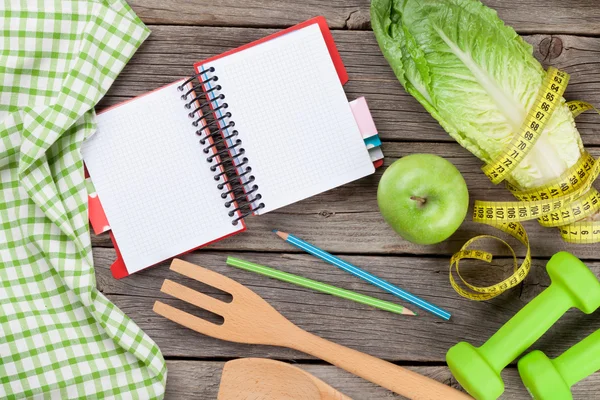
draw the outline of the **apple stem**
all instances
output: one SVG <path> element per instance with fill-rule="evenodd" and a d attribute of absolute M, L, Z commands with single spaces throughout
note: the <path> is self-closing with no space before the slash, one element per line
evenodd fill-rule
<path fill-rule="evenodd" d="M 426 204 L 427 200 L 427 199 L 422 197 L 416 196 L 411 196 L 410 199 L 418 202 L 418 206 L 421 207 L 422 207 Z"/>

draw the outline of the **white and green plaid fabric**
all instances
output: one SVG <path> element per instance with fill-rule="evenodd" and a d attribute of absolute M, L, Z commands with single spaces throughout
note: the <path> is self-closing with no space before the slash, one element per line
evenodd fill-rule
<path fill-rule="evenodd" d="M 80 398 L 163 398 L 166 376 L 165 362 L 158 347 L 144 332 L 96 289 L 87 213 L 87 193 L 80 147 L 83 142 L 95 129 L 93 108 L 149 33 L 147 29 L 123 0 L 0 0 L 0 399 L 36 398 L 53 399 Z"/>

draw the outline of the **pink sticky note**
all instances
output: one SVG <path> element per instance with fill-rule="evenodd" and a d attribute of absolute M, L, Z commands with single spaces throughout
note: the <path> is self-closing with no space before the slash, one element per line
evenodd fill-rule
<path fill-rule="evenodd" d="M 367 138 L 376 135 L 378 133 L 369 109 L 365 97 L 360 97 L 355 100 L 349 103 L 353 113 L 358 125 L 360 131 L 363 138 Z"/>

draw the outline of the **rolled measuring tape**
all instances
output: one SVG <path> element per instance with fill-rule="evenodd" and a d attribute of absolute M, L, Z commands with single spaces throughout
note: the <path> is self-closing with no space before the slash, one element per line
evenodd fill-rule
<path fill-rule="evenodd" d="M 527 275 L 531 266 L 531 256 L 529 240 L 526 231 L 520 222 L 535 219 L 544 227 L 558 227 L 564 241 L 572 243 L 600 243 L 600 221 L 580 221 L 600 210 L 600 194 L 592 185 L 600 174 L 600 162 L 585 151 L 579 161 L 558 178 L 540 187 L 524 190 L 509 182 L 505 184 L 518 201 L 505 202 L 475 201 L 473 221 L 492 226 L 515 238 L 526 247 L 526 254 L 523 262 L 519 265 L 516 253 L 507 242 L 493 235 L 483 235 L 475 237 L 465 243 L 459 252 L 454 254 L 450 263 L 450 283 L 460 296 L 479 301 L 488 300 L 519 284 Z M 533 107 L 527 116 L 521 128 L 501 154 L 481 169 L 495 185 L 506 180 L 508 176 L 532 149 L 562 97 L 570 78 L 568 74 L 553 67 L 549 67 Z M 512 275 L 497 284 L 485 287 L 472 285 L 461 276 L 459 264 L 462 259 L 475 259 L 490 263 L 493 257 L 490 253 L 470 248 L 473 243 L 485 239 L 491 239 L 499 241 L 507 247 L 513 257 L 514 270 Z M 590 104 L 582 101 L 573 101 L 566 103 L 574 117 L 588 110 L 600 111 Z M 463 288 L 454 277 L 454 270 L 461 283 L 468 289 Z"/>

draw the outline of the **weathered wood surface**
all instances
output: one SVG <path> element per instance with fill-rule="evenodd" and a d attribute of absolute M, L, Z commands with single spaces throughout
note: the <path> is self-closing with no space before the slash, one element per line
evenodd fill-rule
<path fill-rule="evenodd" d="M 473 235 L 495 231 L 467 220 L 456 234 L 442 245 L 417 246 L 401 240 L 384 222 L 376 207 L 376 190 L 383 168 L 374 175 L 261 217 L 248 218 L 249 231 L 184 257 L 189 261 L 204 265 L 248 285 L 298 326 L 333 341 L 400 364 L 447 383 L 457 385 L 443 362 L 446 349 L 462 339 L 479 346 L 518 310 L 550 283 L 544 269 L 547 258 L 559 250 L 568 250 L 585 259 L 596 274 L 600 276 L 600 256 L 597 246 L 576 246 L 564 244 L 555 230 L 541 228 L 535 221 L 525 224 L 532 240 L 533 270 L 523 284 L 492 301 L 479 303 L 460 298 L 448 284 L 448 257 Z M 423 108 L 402 89 L 380 52 L 369 26 L 369 0 L 302 1 L 240 0 L 128 0 L 136 12 L 154 31 L 99 105 L 98 110 L 190 75 L 194 62 L 238 46 L 319 14 L 326 17 L 351 78 L 345 89 L 350 99 L 366 96 L 385 146 L 386 166 L 399 157 L 416 152 L 436 153 L 451 160 L 465 176 L 472 199 L 511 199 L 505 188 L 492 186 L 479 169 L 481 162 L 457 144 L 447 135 Z M 166 399 L 216 399 L 223 360 L 240 357 L 264 357 L 298 361 L 299 365 L 355 399 L 400 398 L 385 390 L 303 354 L 279 348 L 233 344 L 212 339 L 181 327 L 151 312 L 153 302 L 158 298 L 215 321 L 214 317 L 172 299 L 158 291 L 166 277 L 219 297 L 217 293 L 169 271 L 167 262 L 118 282 L 111 277 L 109 268 L 116 255 L 106 234 L 92 239 L 99 288 L 149 334 L 160 346 L 170 366 Z M 554 65 L 573 74 L 566 98 L 600 103 L 600 9 L 594 1 L 483 0 L 491 6 L 533 46 L 534 55 L 545 65 Z M 404 288 L 449 310 L 454 316 L 448 323 L 421 311 L 418 317 L 403 317 L 296 287 L 224 265 L 229 254 L 391 301 L 397 299 L 341 271 L 297 251 L 270 233 L 273 227 L 293 232 Z M 553 358 L 600 326 L 600 314 L 588 316 L 572 309 L 535 346 Z M 465 266 L 465 277 L 477 277 L 476 283 L 487 284 L 497 281 L 509 271 L 506 250 L 493 244 L 485 244 L 499 256 L 492 265 Z M 584 142 L 595 156 L 600 156 L 599 116 L 584 113 L 577 121 Z M 528 398 L 513 365 L 504 372 L 506 387 L 505 399 Z M 600 374 L 596 374 L 574 388 L 575 399 L 597 398 Z"/>
<path fill-rule="evenodd" d="M 453 140 L 425 110 L 420 104 L 404 91 L 380 51 L 371 31 L 334 31 L 333 34 L 350 77 L 345 89 L 350 100 L 365 95 L 383 141 L 418 141 L 453 142 Z M 164 85 L 191 74 L 195 62 L 265 36 L 277 30 L 269 29 L 160 26 L 152 26 L 153 33 L 132 59 L 99 106 L 98 110 Z M 546 35 L 532 35 L 524 38 L 533 45 L 535 56 L 545 64 L 551 64 L 572 74 L 571 82 L 567 90 L 566 98 L 584 100 L 600 105 L 600 39 L 565 35 L 552 36 Z M 600 117 L 590 112 L 578 117 L 578 126 L 586 145 L 600 144 Z"/>
<path fill-rule="evenodd" d="M 328 339 L 364 352 L 393 361 L 444 362 L 446 350 L 462 339 L 479 346 L 528 301 L 543 290 L 550 283 L 545 271 L 545 260 L 534 259 L 533 271 L 522 286 L 509 291 L 493 301 L 480 303 L 464 299 L 457 295 L 448 283 L 448 259 L 444 257 L 362 256 L 345 256 L 347 260 L 451 312 L 451 322 L 446 322 L 309 255 L 301 254 L 228 253 L 204 251 L 188 255 L 183 259 L 211 269 L 243 283 L 260 295 L 290 320 L 307 330 Z M 139 324 L 160 346 L 165 356 L 193 358 L 232 357 L 250 356 L 305 360 L 312 357 L 287 349 L 226 343 L 180 327 L 151 311 L 154 301 L 159 298 L 193 313 L 202 311 L 159 292 L 163 279 L 168 278 L 209 294 L 218 296 L 218 292 L 169 270 L 168 263 L 143 271 L 130 278 L 118 281 L 112 278 L 108 269 L 114 257 L 114 249 L 95 248 L 95 253 L 98 287 L 113 301 Z M 402 303 L 420 314 L 416 317 L 400 316 L 284 283 L 225 265 L 227 254 L 387 300 Z M 554 326 L 550 332 L 533 347 L 557 355 L 600 326 L 600 313 L 589 316 L 573 309 Z M 477 277 L 476 283 L 487 284 L 498 281 L 510 270 L 507 259 L 498 259 L 492 267 L 473 264 L 464 266 L 465 277 Z M 590 266 L 600 276 L 600 262 L 590 262 Z"/>
<path fill-rule="evenodd" d="M 241 0 L 130 0 L 129 2 L 138 15 L 148 24 L 235 26 L 287 27 L 317 15 L 324 15 L 333 29 L 368 29 L 370 25 L 369 8 L 370 0 L 333 0 L 308 2 L 301 0 Z M 497 10 L 500 17 L 519 32 L 570 33 L 585 35 L 600 34 L 600 26 L 597 22 L 600 17 L 600 11 L 593 0 L 574 0 L 567 2 L 559 0 L 549 0 L 542 2 L 535 0 L 483 0 L 483 3 Z"/>
<path fill-rule="evenodd" d="M 274 251 L 297 252 L 294 248 L 269 232 L 273 229 L 278 229 L 296 234 L 328 251 L 338 253 L 452 255 L 471 237 L 484 233 L 499 234 L 497 230 L 471 221 L 469 216 L 455 235 L 441 244 L 430 246 L 415 245 L 402 239 L 385 223 L 378 210 L 376 199 L 377 183 L 385 167 L 377 170 L 375 175 L 343 186 L 269 214 L 247 218 L 248 231 L 212 245 L 210 249 L 229 251 L 241 250 L 256 251 Z M 481 162 L 458 144 L 452 143 L 398 143 L 388 142 L 383 145 L 386 156 L 385 166 L 402 156 L 419 152 L 435 153 L 446 158 L 456 165 L 465 178 L 469 188 L 471 200 L 510 200 L 511 196 L 504 186 L 494 186 L 480 170 Z M 548 257 L 560 250 L 569 250 L 581 258 L 590 259 L 598 258 L 598 246 L 566 244 L 556 229 L 544 228 L 535 221 L 529 221 L 524 224 L 531 238 L 532 254 L 538 257 Z M 494 242 L 484 244 L 499 255 L 509 255 L 508 250 Z M 108 235 L 94 236 L 94 244 L 98 246 L 111 246 Z M 524 254 L 523 246 L 518 244 L 514 247 L 520 255 Z M 593 155 L 600 156 L 600 148 L 590 148 Z M 446 265 L 448 259 L 443 259 L 442 265 Z"/>
<path fill-rule="evenodd" d="M 218 387 L 224 362 L 194 361 L 168 361 L 168 369 L 167 398 L 171 400 L 188 399 L 215 399 L 218 392 Z M 355 400 L 372 399 L 401 399 L 402 397 L 354 376 L 333 366 L 319 365 L 298 365 L 303 369 L 316 376 Z M 506 390 L 501 399 L 506 400 L 521 400 L 529 397 L 518 375 L 516 368 L 507 368 L 502 375 L 506 386 Z M 575 399 L 592 399 L 597 398 L 597 389 L 600 384 L 600 374 L 596 374 L 574 386 L 573 391 Z M 409 366 L 407 368 L 442 382 L 456 386 L 456 382 L 446 367 L 415 367 Z"/>
<path fill-rule="evenodd" d="M 449 241 L 437 246 L 416 246 L 401 240 L 386 226 L 377 210 L 375 200 L 376 185 L 381 171 L 375 175 L 260 218 L 249 218 L 249 232 L 216 244 L 212 248 L 228 250 L 284 251 L 288 247 L 276 238 L 263 233 L 274 227 L 302 234 L 306 239 L 315 241 L 328 250 L 336 252 L 411 254 L 452 254 L 473 234 L 492 231 L 468 221 Z M 493 187 L 480 171 L 480 161 L 458 145 L 452 144 L 452 140 L 417 102 L 404 92 L 380 52 L 371 32 L 334 31 L 334 35 L 351 77 L 346 87 L 349 98 L 366 95 L 383 140 L 388 163 L 401 156 L 415 152 L 432 152 L 451 159 L 466 176 L 473 199 L 509 199 L 504 187 Z M 190 73 L 193 62 L 261 37 L 275 31 L 270 29 L 158 26 L 153 26 L 153 33 L 122 74 L 101 104 L 99 109 L 153 89 Z M 600 105 L 600 57 L 600 39 L 571 36 L 533 35 L 525 38 L 533 45 L 537 58 L 566 69 L 573 74 L 568 97 L 584 99 Z M 574 246 L 565 244 L 554 229 L 542 229 L 535 221 L 526 224 L 533 239 L 532 250 L 537 256 L 546 257 L 561 249 L 571 250 L 581 257 L 592 258 L 597 256 L 594 246 Z M 591 113 L 580 116 L 578 123 L 584 141 L 594 153 L 593 145 L 600 144 L 598 132 L 598 116 Z M 96 246 L 110 246 L 109 238 L 105 235 L 94 239 Z M 348 230 L 349 225 L 364 228 Z M 429 143 L 446 141 L 450 144 Z"/>

